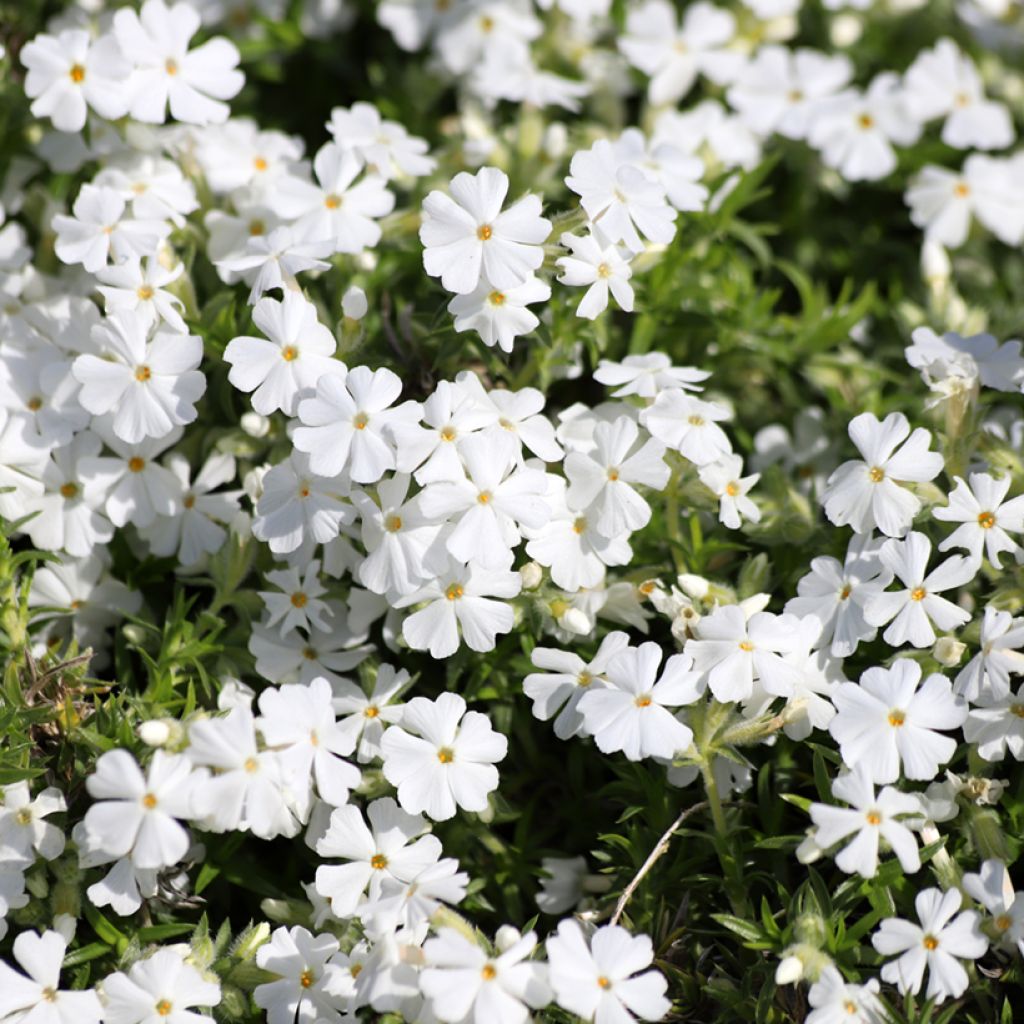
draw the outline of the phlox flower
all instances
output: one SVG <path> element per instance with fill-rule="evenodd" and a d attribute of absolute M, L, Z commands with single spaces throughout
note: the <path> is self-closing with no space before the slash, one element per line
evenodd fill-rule
<path fill-rule="evenodd" d="M 1002 551 L 1016 555 L 1022 550 L 1009 533 L 1024 533 L 1024 495 L 1005 501 L 1012 481 L 1012 477 L 993 478 L 989 473 L 970 473 L 970 487 L 961 477 L 954 477 L 957 486 L 949 496 L 948 506 L 933 509 L 933 516 L 940 521 L 962 523 L 959 527 L 939 544 L 938 549 L 944 551 L 958 547 L 966 550 L 973 561 L 980 563 L 983 549 L 989 561 L 997 568 L 1002 568 L 1000 559 Z"/>
<path fill-rule="evenodd" d="M 141 219 L 168 220 L 177 227 L 184 227 L 186 216 L 199 208 L 195 187 L 175 161 L 143 152 L 114 157 L 95 177 L 94 183 L 116 189 L 126 201 L 131 202 L 134 216 Z"/>
<path fill-rule="evenodd" d="M 719 519 L 728 529 L 739 529 L 744 518 L 753 523 L 760 522 L 761 511 L 747 495 L 760 479 L 759 472 L 743 477 L 743 465 L 741 456 L 730 453 L 699 467 L 698 474 L 700 480 L 719 500 Z"/>
<path fill-rule="evenodd" d="M 679 389 L 686 391 L 702 391 L 701 383 L 710 376 L 709 372 L 690 367 L 675 367 L 668 356 L 660 351 L 636 355 L 627 355 L 620 363 L 602 358 L 593 374 L 594 379 L 607 387 L 616 387 L 611 396 L 618 397 L 633 395 L 648 399 L 655 399 L 662 390 Z"/>
<path fill-rule="evenodd" d="M 963 336 L 949 330 L 940 336 L 930 328 L 921 326 L 912 332 L 912 344 L 904 350 L 908 363 L 920 371 L 925 382 L 929 384 L 935 379 L 940 379 L 949 373 L 947 367 L 954 366 L 964 371 L 962 375 L 976 380 L 984 387 L 1007 392 L 1018 391 L 1024 378 L 1024 359 L 1021 354 L 1021 341 L 1013 340 L 1000 344 L 994 336 L 987 334 Z"/>
<path fill-rule="evenodd" d="M 359 762 L 364 763 L 381 756 L 381 739 L 386 728 L 400 721 L 404 708 L 397 700 L 410 683 L 409 673 L 403 669 L 397 670 L 385 662 L 378 667 L 372 690 L 368 695 L 354 684 L 334 686 L 333 706 L 339 717 L 337 727 L 352 736 Z"/>
<path fill-rule="evenodd" d="M 573 287 L 586 286 L 587 290 L 576 309 L 577 316 L 592 320 L 607 308 L 610 293 L 624 312 L 633 311 L 634 291 L 629 282 L 632 275 L 628 251 L 623 251 L 615 244 L 604 244 L 595 233 L 580 236 L 564 233 L 559 240 L 573 255 L 557 258 L 556 265 L 560 270 L 559 282 Z"/>
<path fill-rule="evenodd" d="M 320 561 L 315 559 L 306 566 L 304 574 L 297 568 L 275 570 L 266 574 L 266 580 L 279 590 L 258 592 L 267 608 L 268 616 L 264 624 L 269 627 L 276 625 L 282 635 L 294 628 L 300 627 L 307 630 L 313 625 L 320 630 L 329 631 L 331 611 L 327 604 L 319 598 L 328 592 L 319 581 Z"/>
<path fill-rule="evenodd" d="M 667 709 L 695 702 L 703 690 L 689 654 L 677 654 L 668 659 L 660 676 L 661 647 L 648 641 L 636 648 L 628 647 L 611 656 L 605 671 L 606 686 L 589 689 L 580 698 L 577 709 L 583 720 L 585 731 L 593 736 L 598 747 L 604 753 L 622 751 L 629 760 L 637 761 L 647 757 L 670 758 L 689 747 L 693 738 L 692 730 Z"/>
<path fill-rule="evenodd" d="M 808 991 L 808 1002 L 812 1009 L 806 1018 L 805 1024 L 879 1024 L 884 1018 L 882 1004 L 878 998 L 879 984 L 876 978 L 869 979 L 864 985 L 847 983 L 837 969 L 829 963 L 822 971 L 819 977 Z"/>
<path fill-rule="evenodd" d="M 243 252 L 228 252 L 215 263 L 223 280 L 234 280 L 237 274 L 247 283 L 252 282 L 249 301 L 252 305 L 267 291 L 277 288 L 287 291 L 298 291 L 297 274 L 310 270 L 325 271 L 331 266 L 323 259 L 333 253 L 333 240 L 312 238 L 296 225 L 281 225 L 265 232 L 264 217 L 258 216 L 250 222 Z M 253 227 L 261 229 L 254 232 Z"/>
<path fill-rule="evenodd" d="M 1010 675 L 1024 673 L 1024 655 L 1020 649 L 1024 647 L 1024 620 L 1014 618 L 1009 612 L 997 610 L 993 605 L 987 605 L 984 611 L 979 639 L 980 651 L 959 673 L 954 682 L 954 692 L 972 702 L 982 698 L 1002 699 L 1010 693 Z"/>
<path fill-rule="evenodd" d="M 427 867 L 410 880 L 383 879 L 380 897 L 374 901 L 368 901 L 360 906 L 358 915 L 371 937 L 376 942 L 401 930 L 414 934 L 424 926 L 444 904 L 458 904 L 464 897 L 469 879 L 467 874 L 459 871 L 458 861 L 453 858 L 445 858 Z"/>
<path fill-rule="evenodd" d="M 457 808 L 470 811 L 483 811 L 487 806 L 487 796 L 498 786 L 498 771 L 493 765 L 506 756 L 508 744 L 504 735 L 494 731 L 487 716 L 475 711 L 467 711 L 464 699 L 459 695 L 446 692 L 433 701 L 423 697 L 416 697 L 405 706 L 400 726 L 389 727 L 382 740 L 384 778 L 397 787 L 400 805 L 410 813 L 424 813 L 434 820 L 446 820 L 454 816 Z"/>
<path fill-rule="evenodd" d="M 522 284 L 502 290 L 496 289 L 485 279 L 469 294 L 455 295 L 446 308 L 454 317 L 455 332 L 476 330 L 482 341 L 490 347 L 497 345 L 504 352 L 511 353 L 515 337 L 531 333 L 540 323 L 539 317 L 526 307 L 534 303 L 547 301 L 551 296 L 551 287 L 531 274 Z"/>
<path fill-rule="evenodd" d="M 266 1011 L 268 1024 L 313 1024 L 317 1022 L 339 1024 L 346 1019 L 349 999 L 346 987 L 345 971 L 338 959 L 339 945 L 337 938 L 329 934 L 314 934 L 299 925 L 289 929 L 282 927 L 275 930 L 267 943 L 256 951 L 256 966 L 278 976 L 278 980 L 259 985 L 253 991 L 255 1004 Z"/>
<path fill-rule="evenodd" d="M 396 122 L 383 119 L 377 107 L 368 102 L 356 102 L 350 108 L 334 107 L 326 127 L 337 144 L 355 153 L 366 167 L 368 172 L 377 174 L 386 180 L 396 176 L 420 177 L 430 173 L 436 165 L 436 161 L 427 155 L 428 145 L 425 140 L 408 134 L 407 130 Z"/>
<path fill-rule="evenodd" d="M 145 959 L 136 961 L 127 972 L 116 972 L 103 979 L 104 1024 L 149 1024 L 156 1019 L 162 1024 L 204 1024 L 213 1018 L 193 1011 L 195 1007 L 211 1007 L 220 1003 L 221 994 L 219 982 L 211 980 L 198 969 L 184 960 L 181 953 L 173 949 L 163 947 Z"/>
<path fill-rule="evenodd" d="M 32 865 L 37 854 L 45 860 L 53 860 L 60 856 L 65 846 L 64 833 L 59 827 L 45 820 L 49 815 L 66 811 L 66 803 L 63 793 L 55 787 L 46 787 L 33 798 L 27 780 L 0 787 L 0 855 L 4 868 L 14 868 L 20 863 L 24 868 Z"/>
<path fill-rule="evenodd" d="M 967 704 L 954 696 L 950 682 L 940 674 L 930 674 L 921 686 L 921 665 L 908 658 L 897 658 L 889 668 L 873 667 L 864 672 L 859 683 L 847 682 L 837 687 L 832 696 L 837 713 L 829 725 L 829 731 L 839 744 L 843 760 L 851 769 L 863 765 L 867 776 L 876 784 L 896 783 L 901 773 L 908 779 L 929 780 L 934 778 L 940 766 L 951 759 L 956 749 L 956 740 L 940 731 L 960 728 L 967 716 Z"/>
<path fill-rule="evenodd" d="M 555 432 L 550 420 L 542 413 L 546 400 L 544 393 L 535 388 L 527 387 L 516 391 L 509 389 L 496 389 L 484 392 L 479 397 L 479 403 L 489 418 L 489 425 L 500 427 L 516 440 L 520 459 L 524 447 L 543 461 L 549 463 L 562 461 L 564 452 L 555 438 Z M 464 371 L 458 375 L 457 380 L 469 382 L 469 373 Z"/>
<path fill-rule="evenodd" d="M 112 313 L 127 310 L 137 313 L 149 328 L 160 321 L 172 330 L 185 335 L 188 330 L 180 312 L 183 308 L 182 300 L 163 287 L 179 278 L 184 270 L 184 264 L 178 263 L 170 269 L 166 268 L 152 255 L 144 262 L 138 258 L 126 260 L 119 264 L 102 268 L 96 275 L 101 284 L 96 289 L 103 295 L 107 312 Z"/>
<path fill-rule="evenodd" d="M 1007 693 L 999 698 L 989 693 L 981 695 L 968 713 L 964 726 L 964 737 L 967 743 L 976 746 L 979 757 L 988 762 L 1000 762 L 1007 756 L 1007 751 L 1016 761 L 1024 761 L 1024 688 L 1019 688 L 1015 695 L 1007 688 Z"/>
<path fill-rule="evenodd" d="M 886 918 L 872 937 L 873 947 L 885 957 L 900 956 L 884 965 L 881 974 L 883 980 L 896 985 L 900 992 L 917 994 L 922 987 L 925 971 L 929 974 L 926 998 L 940 1004 L 948 997 L 957 997 L 967 989 L 969 979 L 960 959 L 974 960 L 982 956 L 988 948 L 988 941 L 980 931 L 978 914 L 971 910 L 958 913 L 962 904 L 962 894 L 955 888 L 944 893 L 935 887 L 917 893 L 915 907 L 920 924 L 898 918 Z"/>
<path fill-rule="evenodd" d="M 640 412 L 641 423 L 652 435 L 668 447 L 679 452 L 697 466 L 704 466 L 732 453 L 731 442 L 718 423 L 732 418 L 731 411 L 721 404 L 702 400 L 679 389 L 668 389 L 659 393 L 653 403 Z"/>
<path fill-rule="evenodd" d="M 1011 949 L 1015 946 L 1024 956 L 1024 894 L 1019 894 L 1015 891 L 1005 864 L 996 858 L 983 861 L 979 873 L 965 873 L 962 882 L 964 891 L 983 906 L 989 915 L 988 921 L 999 936 L 998 944 L 1005 949 Z"/>

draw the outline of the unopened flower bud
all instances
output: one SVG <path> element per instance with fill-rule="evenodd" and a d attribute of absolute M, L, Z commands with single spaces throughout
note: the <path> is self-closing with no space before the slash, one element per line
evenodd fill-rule
<path fill-rule="evenodd" d="M 346 318 L 357 321 L 361 320 L 366 314 L 368 310 L 368 301 L 364 290 L 357 286 L 350 286 L 342 297 L 342 309 Z"/>
<path fill-rule="evenodd" d="M 561 627 L 569 632 L 582 636 L 587 635 L 592 631 L 593 625 L 591 621 L 584 612 L 579 609 L 570 607 L 563 615 L 558 618 L 558 623 Z"/>
<path fill-rule="evenodd" d="M 537 562 L 532 561 L 525 564 L 520 570 L 523 589 L 528 590 L 534 589 L 539 586 L 543 578 L 543 569 Z"/>
<path fill-rule="evenodd" d="M 800 980 L 803 976 L 804 966 L 802 961 L 797 956 L 789 955 L 784 958 L 780 963 L 776 971 L 775 978 L 776 984 L 781 985 L 791 984 Z"/>
<path fill-rule="evenodd" d="M 250 411 L 242 414 L 239 421 L 242 430 L 249 436 L 255 438 L 263 438 L 269 433 L 271 426 L 271 422 L 269 418 L 253 411 Z"/>
<path fill-rule="evenodd" d="M 171 737 L 171 730 L 167 723 L 162 720 L 156 719 L 143 722 L 138 728 L 137 733 L 140 740 L 148 746 L 156 748 L 165 746 Z"/>
<path fill-rule="evenodd" d="M 959 663 L 966 649 L 966 645 L 952 637 L 940 637 L 934 646 L 932 654 L 943 667 L 952 668 Z"/>

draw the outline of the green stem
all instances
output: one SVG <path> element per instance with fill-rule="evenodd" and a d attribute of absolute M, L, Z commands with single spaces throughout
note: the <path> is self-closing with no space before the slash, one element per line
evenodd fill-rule
<path fill-rule="evenodd" d="M 725 815 L 724 808 L 713 769 L 713 755 L 702 754 L 700 761 L 700 768 L 706 796 L 716 834 L 714 844 L 723 872 L 723 880 L 726 892 L 734 913 L 737 917 L 749 918 L 751 912 L 743 882 L 739 862 L 729 852 L 729 830 Z"/>
<path fill-rule="evenodd" d="M 682 549 L 682 523 L 679 506 L 678 487 L 680 476 L 680 469 L 678 461 L 674 461 L 670 478 L 666 487 L 665 506 L 665 524 L 666 534 L 670 542 L 670 551 L 677 575 L 682 574 L 686 571 L 686 563 Z"/>

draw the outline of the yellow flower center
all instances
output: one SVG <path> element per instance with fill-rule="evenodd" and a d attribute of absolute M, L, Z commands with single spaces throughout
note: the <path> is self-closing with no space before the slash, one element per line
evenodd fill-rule
<path fill-rule="evenodd" d="M 996 519 L 995 514 L 989 511 L 985 511 L 978 515 L 978 523 L 981 528 L 987 530 L 993 528 L 996 523 Z"/>
<path fill-rule="evenodd" d="M 74 498 L 78 493 L 79 489 L 77 484 L 73 482 L 67 482 L 60 487 L 60 495 L 66 499 Z"/>
<path fill-rule="evenodd" d="M 308 602 L 307 595 L 301 591 L 297 591 L 291 595 L 290 601 L 293 606 L 298 609 L 305 607 Z"/>
<path fill-rule="evenodd" d="M 607 263 L 603 262 L 597 266 L 597 276 L 602 279 L 607 279 L 611 274 L 611 269 Z"/>
<path fill-rule="evenodd" d="M 461 598 L 464 594 L 464 589 L 459 583 L 454 583 L 449 586 L 445 592 L 445 596 L 450 602 Z"/>
<path fill-rule="evenodd" d="M 299 355 L 299 350 L 294 345 L 288 345 L 283 348 L 281 352 L 282 359 L 288 362 L 294 361 Z"/>
<path fill-rule="evenodd" d="M 376 870 L 381 870 L 387 867 L 388 861 L 386 857 L 382 854 L 375 854 L 370 861 L 370 866 Z"/>
<path fill-rule="evenodd" d="M 605 990 L 609 989 L 611 986 L 611 982 L 609 978 L 603 975 L 598 977 L 597 982 L 598 987 Z"/>
<path fill-rule="evenodd" d="M 155 1006 L 156 1013 L 160 1016 L 168 1016 L 172 1010 L 172 1003 L 166 999 L 162 999 Z"/>
<path fill-rule="evenodd" d="M 482 241 L 487 241 L 493 236 L 493 228 L 489 225 L 482 225 L 476 230 L 477 238 Z"/>
<path fill-rule="evenodd" d="M 651 697 L 646 695 L 635 698 L 634 705 L 639 708 L 644 708 L 649 707 L 652 703 Z"/>
<path fill-rule="evenodd" d="M 964 182 L 959 182 L 954 189 L 954 193 L 956 197 L 963 199 L 969 196 L 970 192 L 970 187 Z"/>
<path fill-rule="evenodd" d="M 1024 704 L 1018 703 L 1011 703 L 1008 710 L 1010 714 L 1019 718 L 1024 719 Z"/>
<path fill-rule="evenodd" d="M 353 427 L 357 430 L 364 430 L 367 426 L 369 422 L 369 416 L 364 412 L 360 412 L 352 419 Z"/>
<path fill-rule="evenodd" d="M 843 601 L 848 600 L 852 592 L 852 586 L 848 583 L 844 585 L 839 594 L 839 599 Z"/>
<path fill-rule="evenodd" d="M 136 473 L 142 472 L 146 464 L 144 459 L 138 456 L 133 456 L 128 462 L 128 467 L 131 472 Z"/>
<path fill-rule="evenodd" d="M 873 810 L 868 812 L 865 816 L 869 825 L 876 826 L 880 825 L 882 820 L 880 814 L 876 811 Z"/>
<path fill-rule="evenodd" d="M 309 497 L 311 493 L 311 490 L 308 484 L 304 484 L 299 488 L 298 495 L 299 497 L 305 499 Z"/>
<path fill-rule="evenodd" d="M 1012 926 L 1012 918 L 1006 914 L 1001 914 L 994 919 L 995 928 L 1000 932 L 1005 932 Z"/>
<path fill-rule="evenodd" d="M 15 815 L 15 819 L 18 824 L 22 826 L 27 826 L 31 824 L 33 820 L 32 811 L 28 808 L 20 808 Z"/>
<path fill-rule="evenodd" d="M 695 414 L 688 416 L 688 423 L 694 426 L 701 426 L 705 424 L 705 420 L 702 416 Z"/>
<path fill-rule="evenodd" d="M 616 468 L 611 468 L 607 470 L 607 479 L 613 482 L 618 481 L 620 476 L 619 470 Z"/>
<path fill-rule="evenodd" d="M 41 397 L 37 396 L 32 396 L 26 403 L 27 410 L 34 412 L 39 410 L 43 405 L 43 401 Z"/>
<path fill-rule="evenodd" d="M 192 509 L 195 505 L 196 499 L 194 495 L 188 493 L 183 500 L 183 507 L 186 509 Z"/>
<path fill-rule="evenodd" d="M 135 379 L 139 382 L 146 382 L 150 380 L 152 375 L 150 368 L 147 366 L 143 365 L 138 367 L 135 372 Z"/>
<path fill-rule="evenodd" d="M 858 1010 L 856 1004 L 851 1000 L 847 1000 L 843 1005 L 844 1010 L 849 1014 L 855 1014 Z"/>
<path fill-rule="evenodd" d="M 165 62 L 165 70 L 167 74 L 173 76 L 177 74 L 179 69 L 176 61 L 169 57 Z"/>
<path fill-rule="evenodd" d="M 69 77 L 75 84 L 79 84 L 86 78 L 86 70 L 84 66 L 78 63 L 74 63 L 69 70 Z"/>
<path fill-rule="evenodd" d="M 577 677 L 577 684 L 581 687 L 588 687 L 593 681 L 593 676 L 587 670 L 582 670 Z"/>
<path fill-rule="evenodd" d="M 57 992 L 55 988 L 51 986 L 47 986 L 42 989 L 41 994 L 43 1000 L 52 1003 L 56 1002 L 57 998 Z"/>
<path fill-rule="evenodd" d="M 245 761 L 243 765 L 244 770 L 249 774 L 253 774 L 257 772 L 259 766 L 258 761 L 255 757 L 248 757 Z"/>
<path fill-rule="evenodd" d="M 584 533 L 587 527 L 587 521 L 585 517 L 577 517 L 573 523 L 573 530 L 576 534 L 580 535 Z"/>
<path fill-rule="evenodd" d="M 152 792 L 147 792 L 142 799 L 142 804 L 146 809 L 153 810 L 157 805 L 158 801 L 156 796 Z"/>
<path fill-rule="evenodd" d="M 488 294 L 488 301 L 491 305 L 500 306 L 504 304 L 506 300 L 505 294 L 499 291 L 495 290 Z"/>
<path fill-rule="evenodd" d="M 442 441 L 451 442 L 455 440 L 457 435 L 456 429 L 452 425 L 448 425 L 440 430 L 440 437 Z"/>
<path fill-rule="evenodd" d="M 454 753 L 451 748 L 443 747 L 438 750 L 437 757 L 438 761 L 442 764 L 449 764 L 453 762 L 454 758 Z"/>
<path fill-rule="evenodd" d="M 904 725 L 906 716 L 904 710 L 894 709 L 890 711 L 887 721 L 894 728 L 898 728 Z"/>
<path fill-rule="evenodd" d="M 401 530 L 403 525 L 402 519 L 397 515 L 389 515 L 385 521 L 385 529 L 389 532 L 397 532 Z"/>
<path fill-rule="evenodd" d="M 253 237 L 261 236 L 265 233 L 266 227 L 264 222 L 262 219 L 256 218 L 249 222 L 249 234 Z"/>
<path fill-rule="evenodd" d="M 256 156 L 253 161 L 254 169 L 258 172 L 263 172 L 267 170 L 268 166 L 267 160 L 261 156 Z"/>
<path fill-rule="evenodd" d="M 926 949 L 930 951 L 933 951 L 939 947 L 939 940 L 934 936 L 930 934 L 926 934 L 923 940 L 923 944 Z"/>
<path fill-rule="evenodd" d="M 325 208 L 333 210 L 341 207 L 342 203 L 342 197 L 334 193 L 332 193 L 327 195 L 324 201 Z"/>
<path fill-rule="evenodd" d="M 149 284 L 143 284 L 137 290 L 137 295 L 140 300 L 145 301 L 151 300 L 155 291 Z"/>
<path fill-rule="evenodd" d="M 858 126 L 863 130 L 868 130 L 875 126 L 875 119 L 869 113 L 863 113 L 858 116 L 857 121 Z"/>
<path fill-rule="evenodd" d="M 492 498 L 491 493 L 487 491 L 483 491 L 478 494 L 477 500 L 479 504 L 485 505 L 489 504 Z"/>
<path fill-rule="evenodd" d="M 727 483 L 725 488 L 725 492 L 728 496 L 733 497 L 737 496 L 740 492 L 740 488 L 738 483 L 734 481 Z"/>
<path fill-rule="evenodd" d="M 303 656 L 306 660 L 315 661 L 318 657 L 318 652 L 313 646 L 306 646 L 303 650 Z"/>
<path fill-rule="evenodd" d="M 496 977 L 497 973 L 495 967 L 491 964 L 487 962 L 481 970 L 481 976 L 484 981 L 491 981 Z"/>
<path fill-rule="evenodd" d="M 300 973 L 299 980 L 300 985 L 304 990 L 309 988 L 315 983 L 315 976 L 312 970 L 307 968 Z"/>
<path fill-rule="evenodd" d="M 380 709 L 374 705 L 368 705 L 364 710 L 364 714 L 365 718 L 374 719 L 380 716 Z"/>
<path fill-rule="evenodd" d="M 880 483 L 885 477 L 885 471 L 879 466 L 873 466 L 869 471 L 869 479 L 874 483 Z"/>
<path fill-rule="evenodd" d="M 748 653 L 754 651 L 754 646 L 749 640 L 746 640 L 739 642 L 738 647 L 743 651 Z"/>
<path fill-rule="evenodd" d="M 918 602 L 922 601 L 927 595 L 927 591 L 922 587 L 918 587 L 911 591 L 910 597 L 912 601 Z"/>

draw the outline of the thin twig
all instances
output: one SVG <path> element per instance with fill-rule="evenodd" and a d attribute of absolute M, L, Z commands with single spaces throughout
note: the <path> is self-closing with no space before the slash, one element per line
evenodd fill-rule
<path fill-rule="evenodd" d="M 663 834 L 637 873 L 622 893 L 617 903 L 610 921 L 611 926 L 617 924 L 627 904 L 638 886 L 656 861 L 667 851 L 672 835 L 691 815 L 708 808 L 708 803 L 703 801 L 684 810 L 680 814 Z"/>

